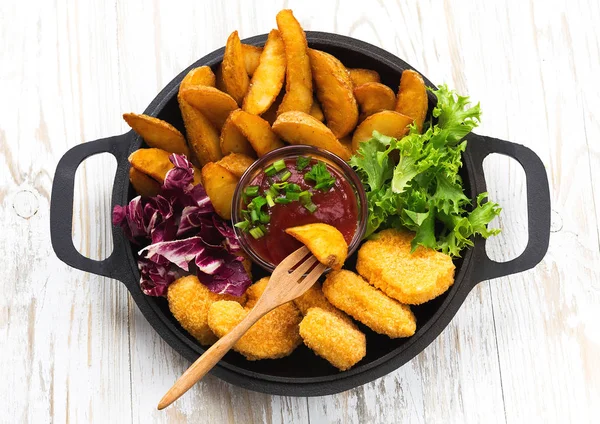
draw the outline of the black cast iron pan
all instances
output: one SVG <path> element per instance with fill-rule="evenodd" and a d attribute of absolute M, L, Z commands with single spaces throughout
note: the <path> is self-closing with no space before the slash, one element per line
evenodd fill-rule
<path fill-rule="evenodd" d="M 545 168 L 537 155 L 525 146 L 471 133 L 463 159 L 462 175 L 467 195 L 471 198 L 486 190 L 482 162 L 489 153 L 500 153 L 516 159 L 524 168 L 527 182 L 528 242 L 526 250 L 518 257 L 503 264 L 490 260 L 485 253 L 485 240 L 477 237 L 474 247 L 464 253 L 464 257 L 456 262 L 455 284 L 443 295 L 425 304 L 413 307 L 418 323 L 416 334 L 409 338 L 392 340 L 362 327 L 367 335 L 367 356 L 349 371 L 340 372 L 301 345 L 290 357 L 276 360 L 248 361 L 235 352 L 229 352 L 211 373 L 224 380 L 247 389 L 278 395 L 309 396 L 332 394 L 353 388 L 385 375 L 409 361 L 428 346 L 449 323 L 473 287 L 481 281 L 520 272 L 534 267 L 546 254 L 550 232 L 550 205 L 549 188 Z M 131 131 L 125 134 L 78 145 L 67 152 L 58 164 L 53 184 L 51 202 L 51 237 L 53 248 L 60 259 L 75 268 L 119 280 L 125 284 L 142 313 L 160 336 L 189 361 L 194 361 L 205 350 L 182 329 L 170 313 L 165 299 L 145 296 L 139 286 L 139 275 L 133 249 L 119 228 L 113 227 L 114 250 L 106 260 L 98 261 L 84 257 L 74 247 L 71 235 L 74 179 L 77 168 L 83 160 L 95 154 L 108 152 L 114 155 L 118 162 L 112 194 L 112 206 L 126 204 L 134 195 L 128 180 L 128 155 L 143 145 L 143 140 Z M 307 31 L 309 46 L 334 54 L 347 66 L 373 69 L 379 72 L 383 82 L 395 90 L 402 70 L 413 68 L 392 54 L 367 43 L 340 35 Z M 144 112 L 170 122 L 183 132 L 184 128 L 176 99 L 179 83 L 191 68 L 206 65 L 214 67 L 220 63 L 224 52 L 223 47 L 204 57 L 182 72 L 161 91 Z M 264 45 L 267 35 L 261 35 L 243 41 L 248 44 Z M 434 88 L 429 80 L 425 83 Z"/>

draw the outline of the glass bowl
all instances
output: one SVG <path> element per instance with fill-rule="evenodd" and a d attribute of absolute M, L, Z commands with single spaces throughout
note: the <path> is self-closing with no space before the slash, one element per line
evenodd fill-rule
<path fill-rule="evenodd" d="M 232 222 L 234 230 L 242 248 L 251 260 L 271 273 L 277 265 L 260 256 L 249 241 L 250 235 L 234 225 L 243 220 L 241 212 L 244 206 L 243 194 L 245 187 L 249 185 L 259 173 L 276 161 L 283 159 L 293 159 L 299 156 L 305 156 L 322 161 L 339 172 L 349 184 L 356 196 L 358 210 L 356 231 L 348 247 L 348 258 L 356 251 L 365 233 L 367 221 L 367 201 L 365 192 L 359 177 L 349 164 L 333 153 L 309 145 L 287 146 L 272 151 L 257 160 L 245 171 L 237 185 L 232 202 Z"/>

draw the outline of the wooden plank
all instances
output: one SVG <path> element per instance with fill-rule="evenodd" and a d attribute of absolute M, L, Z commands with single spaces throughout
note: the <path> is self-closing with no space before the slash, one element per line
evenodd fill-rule
<path fill-rule="evenodd" d="M 0 105 L 0 161 L 1 200 L 0 223 L 2 228 L 0 266 L 3 271 L 0 329 L 3 341 L 0 349 L 1 377 L 0 392 L 8 422 L 61 422 L 116 421 L 130 415 L 129 364 L 126 295 L 124 289 L 117 283 L 71 269 L 57 259 L 52 251 L 48 230 L 51 181 L 57 161 L 69 147 L 116 131 L 117 127 L 109 113 L 118 102 L 114 5 L 107 3 L 92 5 L 74 2 L 40 3 L 37 7 L 24 3 L 11 2 L 4 6 L 0 25 L 2 65 L 0 72 L 0 87 L 4 100 Z M 114 160 L 99 158 L 78 171 L 73 232 L 76 246 L 87 256 L 103 257 L 111 252 L 109 220 L 110 194 L 114 172 Z"/>

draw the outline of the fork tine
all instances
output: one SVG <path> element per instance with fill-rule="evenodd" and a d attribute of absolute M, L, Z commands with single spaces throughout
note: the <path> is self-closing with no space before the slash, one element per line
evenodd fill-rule
<path fill-rule="evenodd" d="M 316 257 L 312 256 L 308 258 L 302 263 L 294 270 L 290 274 L 290 278 L 295 279 L 293 280 L 298 280 L 302 277 L 301 276 L 305 274 L 317 261 Z"/>
<path fill-rule="evenodd" d="M 309 252 L 308 248 L 305 246 L 303 246 L 285 258 L 277 267 L 275 271 L 281 270 L 287 273 L 287 271 L 303 259 Z M 271 275 L 274 276 L 275 272 Z"/>
<path fill-rule="evenodd" d="M 306 287 L 306 289 L 310 288 L 318 279 L 326 269 L 327 267 L 321 263 L 319 263 L 299 284 L 303 286 L 301 287 Z"/>

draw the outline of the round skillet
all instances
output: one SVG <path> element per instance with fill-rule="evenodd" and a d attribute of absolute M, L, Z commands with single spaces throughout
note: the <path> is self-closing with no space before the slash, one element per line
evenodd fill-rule
<path fill-rule="evenodd" d="M 455 284 L 443 295 L 423 305 L 412 307 L 417 319 L 417 331 L 413 337 L 392 340 L 361 327 L 367 336 L 367 356 L 349 371 L 340 372 L 302 345 L 288 358 L 250 362 L 235 352 L 229 352 L 211 373 L 224 380 L 247 389 L 278 395 L 310 396 L 331 394 L 347 390 L 381 377 L 406 363 L 427 347 L 449 323 L 473 287 L 481 281 L 520 272 L 534 267 L 546 254 L 550 232 L 550 202 L 548 182 L 544 166 L 536 154 L 524 146 L 488 137 L 472 134 L 467 137 L 469 145 L 463 155 L 462 177 L 467 195 L 471 198 L 486 190 L 482 161 L 489 153 L 500 153 L 516 159 L 524 168 L 527 182 L 528 220 L 529 243 L 521 256 L 505 263 L 493 262 L 485 254 L 485 240 L 477 237 L 474 247 L 464 252 L 464 257 L 455 261 L 456 267 Z M 112 194 L 112 206 L 125 204 L 135 195 L 128 181 L 128 154 L 143 146 L 143 140 L 131 131 L 125 134 L 78 145 L 67 152 L 58 164 L 53 184 L 51 202 L 51 241 L 57 256 L 67 264 L 79 269 L 119 280 L 125 284 L 143 315 L 164 340 L 189 361 L 194 361 L 205 349 L 182 329 L 170 313 L 165 299 L 145 296 L 138 285 L 139 275 L 134 250 L 118 228 L 113 228 L 114 251 L 106 260 L 96 261 L 82 256 L 74 247 L 71 236 L 74 177 L 77 168 L 84 159 L 95 154 L 109 152 L 115 156 L 118 163 Z M 382 82 L 396 90 L 401 72 L 412 67 L 392 54 L 367 43 L 348 37 L 327 33 L 306 31 L 309 46 L 333 54 L 347 66 L 374 69 L 381 75 Z M 170 122 L 183 132 L 184 128 L 176 97 L 179 83 L 191 68 L 206 65 L 216 67 L 221 61 L 225 49 L 221 48 L 202 58 L 183 71 L 161 91 L 144 112 Z M 264 45 L 267 35 L 260 35 L 243 41 L 248 44 Z M 350 258 L 347 267 L 353 269 L 355 258 Z M 429 80 L 425 79 L 427 86 L 434 87 Z"/>

